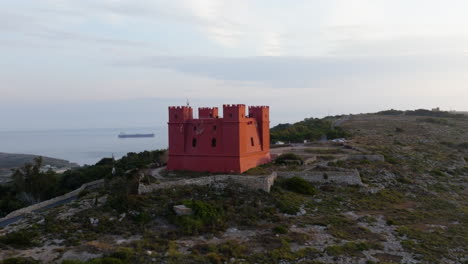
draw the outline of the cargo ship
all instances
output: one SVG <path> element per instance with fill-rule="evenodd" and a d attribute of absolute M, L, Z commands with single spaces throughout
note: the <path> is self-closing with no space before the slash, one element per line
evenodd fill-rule
<path fill-rule="evenodd" d="M 133 134 L 121 133 L 117 136 L 120 138 L 141 138 L 154 137 L 154 133 L 149 133 L 139 134 L 141 133 Z"/>

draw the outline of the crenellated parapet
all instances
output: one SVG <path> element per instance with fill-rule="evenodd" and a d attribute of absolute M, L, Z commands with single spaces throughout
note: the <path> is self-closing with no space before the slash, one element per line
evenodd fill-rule
<path fill-rule="evenodd" d="M 245 117 L 246 107 L 244 104 L 227 104 L 223 105 L 223 118 L 227 121 L 237 121 Z"/>
<path fill-rule="evenodd" d="M 219 118 L 218 107 L 199 107 L 198 110 L 198 114 L 199 118 Z"/>
<path fill-rule="evenodd" d="M 249 117 L 254 118 L 260 123 L 261 122 L 269 122 L 269 106 L 251 106 L 248 108 L 249 116 Z"/>
<path fill-rule="evenodd" d="M 193 119 L 193 111 L 192 107 L 186 106 L 170 106 L 169 109 L 169 122 L 173 123 L 174 122 L 184 122 L 188 120 Z"/>

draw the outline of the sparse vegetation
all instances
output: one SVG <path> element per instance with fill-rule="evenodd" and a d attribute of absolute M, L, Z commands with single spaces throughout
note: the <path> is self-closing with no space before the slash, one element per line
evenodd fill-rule
<path fill-rule="evenodd" d="M 273 142 L 281 141 L 288 142 L 299 142 L 301 143 L 305 140 L 314 141 L 312 140 L 317 140 L 323 137 L 330 139 L 349 137 L 349 133 L 339 127 L 335 127 L 333 128 L 332 124 L 333 120 L 325 118 L 323 119 L 311 118 L 307 118 L 302 121 L 292 124 L 280 124 L 270 129 L 272 143 Z"/>

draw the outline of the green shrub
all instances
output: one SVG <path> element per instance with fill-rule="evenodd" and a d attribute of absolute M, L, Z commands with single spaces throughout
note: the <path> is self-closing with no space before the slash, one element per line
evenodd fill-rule
<path fill-rule="evenodd" d="M 89 261 L 86 263 L 93 264 L 125 264 L 125 262 L 119 259 L 110 257 L 103 257 L 105 258 L 100 258 L 94 259 L 90 261 Z"/>
<path fill-rule="evenodd" d="M 135 253 L 133 249 L 131 248 L 118 248 L 112 255 L 111 253 L 111 257 L 123 260 L 125 261 L 131 259 Z"/>
<path fill-rule="evenodd" d="M 445 176 L 445 175 L 442 171 L 438 170 L 433 170 L 429 173 L 433 176 Z"/>
<path fill-rule="evenodd" d="M 392 156 L 388 155 L 384 155 L 384 157 L 385 161 L 391 164 L 392 164 L 396 165 L 400 163 L 400 160 Z"/>
<path fill-rule="evenodd" d="M 287 226 L 281 225 L 277 225 L 279 226 L 276 226 L 272 229 L 273 233 L 278 234 L 287 234 L 288 232 L 288 230 Z"/>
<path fill-rule="evenodd" d="M 222 224 L 222 219 L 224 215 L 224 212 L 222 208 L 206 202 L 198 200 L 188 200 L 183 202 L 183 204 L 192 209 L 193 213 L 192 215 L 176 216 L 175 223 L 182 228 L 184 233 L 189 234 L 197 234 L 203 231 L 207 231 L 209 230 L 214 231 L 218 225 Z"/>
<path fill-rule="evenodd" d="M 290 214 L 292 215 L 297 213 L 300 209 L 301 205 L 303 204 L 305 200 L 302 196 L 292 192 L 279 191 L 276 193 L 274 193 L 276 207 L 278 208 L 281 213 Z"/>
<path fill-rule="evenodd" d="M 13 247 L 22 248 L 29 247 L 33 246 L 37 244 L 34 239 L 37 237 L 37 233 L 32 231 L 21 230 L 19 231 L 9 233 L 4 236 L 0 237 L 0 244 L 5 244 Z"/>
<path fill-rule="evenodd" d="M 281 186 L 286 189 L 297 193 L 308 195 L 312 195 L 316 194 L 316 188 L 309 182 L 299 177 L 292 177 L 294 178 L 285 179 L 285 180 L 281 182 Z"/>
<path fill-rule="evenodd" d="M 292 124 L 280 124 L 270 129 L 271 142 L 283 141 L 286 142 L 296 142 L 301 143 L 305 140 L 319 140 L 325 136 L 329 139 L 340 138 L 345 138 L 351 136 L 348 132 L 343 130 L 341 127 L 337 127 L 333 128 L 332 124 L 335 118 L 325 118 L 321 119 L 315 118 L 307 118 L 302 121 Z"/>
<path fill-rule="evenodd" d="M 36 260 L 30 258 L 26 258 L 21 257 L 17 258 L 8 258 L 3 260 L 0 260 L 0 264 L 39 264 L 40 262 Z"/>
<path fill-rule="evenodd" d="M 449 124 L 448 120 L 440 118 L 436 118 L 428 117 L 429 118 L 417 119 L 418 121 L 430 123 L 442 125 L 449 125 Z"/>
<path fill-rule="evenodd" d="M 285 164 L 296 163 L 303 164 L 304 161 L 303 161 L 302 157 L 299 156 L 293 153 L 283 153 L 285 154 L 281 154 L 275 161 L 276 164 Z"/>

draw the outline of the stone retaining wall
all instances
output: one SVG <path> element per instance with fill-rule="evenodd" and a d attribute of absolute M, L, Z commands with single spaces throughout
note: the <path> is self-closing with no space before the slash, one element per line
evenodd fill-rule
<path fill-rule="evenodd" d="M 61 196 L 55 197 L 49 200 L 34 204 L 30 206 L 19 209 L 10 213 L 6 217 L 0 218 L 0 222 L 25 214 L 33 212 L 54 204 L 71 198 L 78 195 L 82 191 L 86 189 L 92 189 L 98 187 L 104 183 L 104 179 L 103 179 L 83 184 L 82 186 L 75 190 L 65 194 Z"/>
<path fill-rule="evenodd" d="M 289 178 L 295 177 L 299 177 L 310 182 L 319 183 L 333 183 L 351 185 L 363 185 L 360 176 L 359 172 L 356 170 L 350 170 L 344 171 L 308 171 L 290 172 L 292 171 L 286 172 L 278 172 L 278 177 Z"/>
<path fill-rule="evenodd" d="M 236 183 L 240 184 L 250 189 L 257 190 L 262 190 L 269 193 L 271 188 L 277 176 L 275 171 L 271 175 L 265 176 L 256 176 L 234 175 L 218 175 L 187 179 L 165 182 L 157 184 L 146 185 L 140 184 L 138 188 L 138 193 L 141 194 L 148 193 L 160 189 L 172 188 L 172 187 L 188 185 L 197 185 L 201 186 L 214 184 L 220 182 L 232 181 Z"/>

